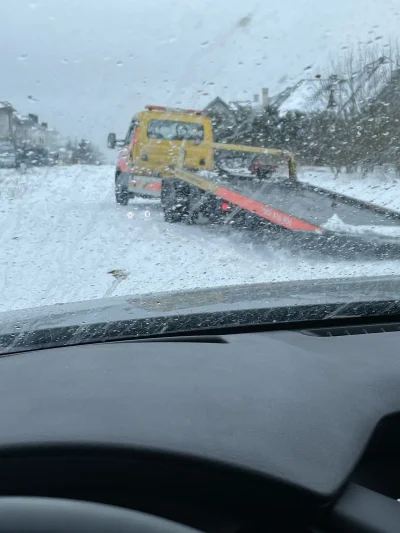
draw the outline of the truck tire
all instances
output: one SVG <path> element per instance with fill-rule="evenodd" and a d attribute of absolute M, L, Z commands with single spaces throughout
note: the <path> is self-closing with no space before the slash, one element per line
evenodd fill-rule
<path fill-rule="evenodd" d="M 129 198 L 129 193 L 123 189 L 115 194 L 117 204 L 125 206 L 128 204 Z"/>
<path fill-rule="evenodd" d="M 127 181 L 122 173 L 117 173 L 115 180 L 115 196 L 117 204 L 126 206 L 128 203 L 130 195 L 127 186 Z"/>
<path fill-rule="evenodd" d="M 166 222 L 173 223 L 181 222 L 187 217 L 188 213 L 189 187 L 185 184 L 173 179 L 164 179 L 162 183 L 161 196 L 161 203 L 164 214 L 164 219 Z"/>

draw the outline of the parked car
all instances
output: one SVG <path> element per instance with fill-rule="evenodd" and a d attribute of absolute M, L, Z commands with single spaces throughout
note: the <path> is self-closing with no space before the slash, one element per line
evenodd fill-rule
<path fill-rule="evenodd" d="M 261 154 L 254 157 L 249 167 L 249 171 L 254 174 L 258 177 L 270 177 L 278 169 L 278 165 L 276 161 L 269 155 Z"/>

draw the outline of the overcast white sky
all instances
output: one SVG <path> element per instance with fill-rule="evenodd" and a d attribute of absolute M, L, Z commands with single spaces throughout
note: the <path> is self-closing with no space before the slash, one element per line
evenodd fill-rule
<path fill-rule="evenodd" d="M 274 93 L 304 76 L 314 75 L 327 63 L 330 55 L 338 53 L 348 44 L 397 37 L 400 31 L 400 0 L 164 0 L 0 0 L 0 100 L 8 100 L 22 113 L 34 112 L 65 135 L 87 136 L 104 147 L 107 132 L 114 131 L 124 134 L 132 114 L 148 103 L 203 107 L 212 97 L 218 95 L 229 100 L 250 98 L 264 86 Z"/>

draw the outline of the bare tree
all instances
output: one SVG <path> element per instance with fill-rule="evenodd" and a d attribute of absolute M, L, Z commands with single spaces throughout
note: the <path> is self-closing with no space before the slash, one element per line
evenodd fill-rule
<path fill-rule="evenodd" d="M 400 56 L 398 41 L 393 41 L 382 46 L 360 45 L 357 50 L 353 48 L 346 50 L 343 54 L 331 61 L 327 72 L 312 97 L 314 102 L 325 102 L 328 110 L 334 111 L 333 114 L 343 119 L 347 119 L 358 115 L 379 93 L 390 81 L 394 71 L 398 69 Z"/>

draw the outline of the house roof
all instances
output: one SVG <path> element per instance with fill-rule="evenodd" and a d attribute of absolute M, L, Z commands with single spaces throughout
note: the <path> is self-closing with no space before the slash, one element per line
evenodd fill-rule
<path fill-rule="evenodd" d="M 278 109 L 281 116 L 291 111 L 299 111 L 305 113 L 317 113 L 326 110 L 333 92 L 334 99 L 337 104 L 337 110 L 345 110 L 352 105 L 353 111 L 360 110 L 363 106 L 382 92 L 388 84 L 393 74 L 393 65 L 389 59 L 384 57 L 379 57 L 378 59 L 365 64 L 356 72 L 352 75 L 351 84 L 346 75 L 339 72 L 337 76 L 326 79 L 303 79 L 293 86 L 286 89 L 271 99 L 271 104 Z"/>
<path fill-rule="evenodd" d="M 216 109 L 221 107 L 225 110 L 227 115 L 232 115 L 234 118 L 234 114 L 242 109 L 244 110 L 253 112 L 253 114 L 260 113 L 262 112 L 262 105 L 260 102 L 248 101 L 233 101 L 226 103 L 221 97 L 215 97 L 204 109 L 204 111 L 209 113 Z"/>
<path fill-rule="evenodd" d="M 204 109 L 204 110 L 206 113 L 213 110 L 216 106 L 223 106 L 226 110 L 227 112 L 231 112 L 230 111 L 229 105 L 221 98 L 219 97 L 215 97 Z"/>
<path fill-rule="evenodd" d="M 299 111 L 304 113 L 311 112 L 321 112 L 327 108 L 327 103 L 323 100 L 314 98 L 317 92 L 323 88 L 323 80 L 317 79 L 305 79 L 299 81 L 296 85 L 289 87 L 271 99 L 271 104 L 278 109 L 281 116 L 291 111 Z"/>
<path fill-rule="evenodd" d="M 0 109 L 8 109 L 12 111 L 14 110 L 12 104 L 6 101 L 0 101 Z"/>
<path fill-rule="evenodd" d="M 47 130 L 48 132 L 48 129 L 34 121 L 32 118 L 26 115 L 22 115 L 18 113 L 14 113 L 14 115 L 13 115 L 17 121 L 20 125 L 28 126 L 30 127 L 32 131 L 40 131 Z"/>
<path fill-rule="evenodd" d="M 229 102 L 229 108 L 234 111 L 239 111 L 240 109 L 244 109 L 250 111 L 254 113 L 262 113 L 263 109 L 262 103 L 248 100 L 249 101 L 237 101 Z"/>
<path fill-rule="evenodd" d="M 14 113 L 14 116 L 17 121 L 21 123 L 24 123 L 29 124 L 32 122 L 30 118 L 28 116 L 17 113 Z"/>

